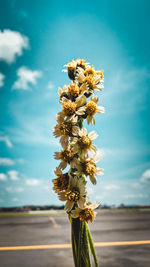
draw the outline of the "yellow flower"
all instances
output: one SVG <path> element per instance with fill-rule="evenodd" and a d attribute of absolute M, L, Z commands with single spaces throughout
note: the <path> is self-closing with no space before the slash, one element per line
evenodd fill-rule
<path fill-rule="evenodd" d="M 96 74 L 95 70 L 93 66 L 88 66 L 84 72 L 84 76 L 89 76 L 90 75 L 94 76 Z"/>
<path fill-rule="evenodd" d="M 57 177 L 57 178 L 52 180 L 53 184 L 54 184 L 53 189 L 56 193 L 58 193 L 67 189 L 69 182 L 69 177 L 68 173 L 63 174 L 60 168 L 57 167 L 55 171 L 54 171 Z"/>
<path fill-rule="evenodd" d="M 63 104 L 63 109 L 64 115 L 69 117 L 75 114 L 76 110 L 77 107 L 75 102 L 73 102 L 70 100 L 68 100 L 64 99 Z"/>
<path fill-rule="evenodd" d="M 69 84 L 71 85 L 68 86 L 68 95 L 70 99 L 74 99 L 74 98 L 78 97 L 80 90 L 80 89 L 76 83 L 77 82 L 73 82 Z"/>
<path fill-rule="evenodd" d="M 83 208 L 82 209 L 79 207 L 74 210 L 71 211 L 71 215 L 73 218 L 77 218 L 79 217 L 81 221 L 85 223 L 92 222 L 93 222 L 94 219 L 96 215 L 96 212 L 92 211 L 95 209 L 100 205 L 97 203 L 92 203 L 94 204 L 87 205 Z"/>
<path fill-rule="evenodd" d="M 64 149 L 68 147 L 69 143 L 69 137 L 72 136 L 77 136 L 79 131 L 79 127 L 75 124 L 77 124 L 77 117 L 72 117 L 74 118 L 70 119 L 67 120 L 63 118 L 65 117 L 57 116 L 56 119 L 58 123 L 58 124 L 54 126 L 53 131 L 54 136 L 57 138 L 57 137 L 61 137 L 60 140 L 60 142 L 62 146 Z"/>
<path fill-rule="evenodd" d="M 76 152 L 75 154 L 74 152 L 69 149 L 71 148 L 67 148 L 65 149 L 60 152 L 55 152 L 54 154 L 54 158 L 57 160 L 61 160 L 61 164 L 60 162 L 59 167 L 61 169 L 65 169 L 67 166 L 67 164 L 70 164 L 71 167 L 74 167 L 76 164 L 77 158 L 75 156 Z"/>
<path fill-rule="evenodd" d="M 103 85 L 104 84 L 100 83 L 100 77 L 98 75 L 94 76 L 90 75 L 90 76 L 85 77 L 83 81 L 83 83 L 85 83 L 87 87 L 87 93 L 93 93 L 94 90 L 99 90 L 101 91 L 103 87 Z"/>
<path fill-rule="evenodd" d="M 72 81 L 69 85 L 65 85 L 62 89 L 58 87 L 59 99 L 62 109 L 57 115 L 56 119 L 57 123 L 53 129 L 53 134 L 57 139 L 59 136 L 59 141 L 62 147 L 62 151 L 53 153 L 56 160 L 60 160 L 60 165 L 55 169 L 56 178 L 52 180 L 54 192 L 58 193 L 60 201 L 66 201 L 65 205 L 65 209 L 72 218 L 79 218 L 84 223 L 92 222 L 95 217 L 96 213 L 94 210 L 100 205 L 97 203 L 90 204 L 88 195 L 86 191 L 86 179 L 88 176 L 93 184 L 97 184 L 97 175 L 103 175 L 103 169 L 96 166 L 96 164 L 100 159 L 96 152 L 97 152 L 97 148 L 92 141 L 98 137 L 97 133 L 94 131 L 87 133 L 86 127 L 82 129 L 83 125 L 83 120 L 87 120 L 88 124 L 95 124 L 94 114 L 99 113 L 104 113 L 104 108 L 98 105 L 98 98 L 93 94 L 95 90 L 102 90 L 104 81 L 103 70 L 97 70 L 83 59 L 78 58 L 77 60 L 73 60 L 65 65 L 69 77 Z M 66 173 L 61 172 L 67 167 L 67 163 L 69 166 Z"/>
<path fill-rule="evenodd" d="M 62 88 L 64 89 L 58 88 L 59 98 L 61 102 L 62 97 L 63 97 L 73 100 L 79 96 L 80 90 L 80 89 L 76 82 L 74 81 L 75 82 L 71 82 L 68 86 L 66 85 Z"/>
<path fill-rule="evenodd" d="M 87 155 L 86 157 L 81 159 L 80 164 L 78 162 L 78 172 L 79 174 L 84 173 L 87 177 L 88 175 L 90 179 L 93 184 L 96 184 L 97 182 L 96 175 L 103 175 L 103 169 L 98 167 L 96 167 L 96 163 L 100 160 L 100 157 L 96 154 L 91 158 L 90 159 Z"/>
<path fill-rule="evenodd" d="M 85 70 L 81 69 L 83 68 L 78 68 L 76 76 L 76 78 L 78 81 L 78 82 L 82 84 L 80 87 L 80 91 L 81 93 L 92 94 L 94 90 L 102 90 L 103 86 L 104 88 L 103 84 L 104 80 L 103 71 L 95 71 L 93 67 L 89 67 Z"/>
<path fill-rule="evenodd" d="M 98 101 L 98 97 L 97 97 L 93 95 L 90 100 L 86 105 L 87 122 L 89 124 L 91 123 L 92 125 L 95 124 L 95 120 L 93 116 L 97 113 L 104 113 L 104 108 L 100 106 L 97 106 Z"/>
<path fill-rule="evenodd" d="M 70 176 L 69 185 L 66 191 L 64 192 L 60 192 L 59 195 L 59 199 L 62 201 L 67 201 L 65 206 L 65 210 L 70 211 L 73 207 L 75 203 L 76 205 L 77 203 L 78 207 L 83 208 L 86 202 L 86 187 L 85 189 L 86 182 L 82 179 L 78 179 L 75 175 L 75 177 Z"/>
<path fill-rule="evenodd" d="M 104 74 L 103 70 L 99 70 L 101 71 L 95 71 L 95 74 L 101 76 L 100 81 L 103 82 L 104 82 Z"/>
<path fill-rule="evenodd" d="M 73 103 L 71 100 L 64 97 L 62 99 L 60 102 L 62 105 L 62 112 L 58 113 L 58 116 L 67 117 L 71 117 L 71 118 L 76 115 L 76 116 L 81 115 L 83 115 L 85 112 L 86 106 L 85 108 L 86 98 L 84 95 L 79 95 L 81 96 L 77 97 L 75 101 Z"/>
<path fill-rule="evenodd" d="M 82 156 L 86 155 L 88 152 L 95 153 L 97 150 L 96 146 L 92 144 L 92 140 L 96 139 L 99 136 L 93 131 L 88 134 L 87 135 L 87 131 L 85 127 L 84 129 L 79 130 L 79 137 L 73 137 L 72 139 L 71 146 L 73 147 L 72 149 L 74 153 L 75 153 L 79 152 L 81 155 Z"/>
<path fill-rule="evenodd" d="M 88 63 L 87 62 L 86 64 L 85 59 L 81 59 L 79 58 L 76 60 L 77 68 L 80 67 L 83 69 L 87 69 L 85 68 L 90 64 Z"/>
<path fill-rule="evenodd" d="M 85 69 L 88 65 L 90 63 L 86 63 L 85 60 L 86 59 L 76 59 L 78 60 L 73 60 L 66 65 L 63 66 L 67 67 L 67 70 L 63 70 L 64 72 L 68 71 L 68 75 L 71 80 L 75 80 L 76 72 L 76 71 L 78 68 L 79 67 L 83 69 Z"/>
<path fill-rule="evenodd" d="M 68 86 L 66 85 L 65 84 L 62 90 L 59 86 L 58 91 L 59 96 L 60 102 L 63 97 L 69 98 L 68 95 Z"/>

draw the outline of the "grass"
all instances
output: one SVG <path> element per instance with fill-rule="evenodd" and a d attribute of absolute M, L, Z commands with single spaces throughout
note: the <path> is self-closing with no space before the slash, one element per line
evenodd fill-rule
<path fill-rule="evenodd" d="M 35 213 L 19 212 L 6 212 L 0 213 L 0 218 L 5 217 L 27 217 L 36 216 L 34 217 L 39 216 L 47 216 L 51 215 L 55 216 L 62 215 L 66 214 L 65 211 L 62 210 L 61 212 L 57 212 L 57 210 L 55 213 L 50 211 L 44 213 L 39 211 L 39 213 Z M 116 213 L 123 212 L 132 212 L 130 213 L 139 212 L 150 212 L 150 208 L 137 208 L 129 209 L 131 208 L 127 209 L 128 208 L 124 209 L 123 208 L 121 209 L 106 209 L 98 210 L 98 212 L 104 211 L 105 212 L 118 212 Z"/>
<path fill-rule="evenodd" d="M 43 213 L 38 212 L 40 213 L 23 213 L 19 212 L 15 213 L 16 212 L 12 213 L 14 212 L 4 213 L 0 213 L 0 218 L 5 217 L 27 217 L 36 216 L 34 217 L 39 216 L 45 216 L 54 215 L 52 216 L 57 215 L 57 216 L 60 215 L 64 215 L 65 213 L 64 211 L 60 212 L 55 211 L 57 212 L 55 213 L 51 212 Z"/>

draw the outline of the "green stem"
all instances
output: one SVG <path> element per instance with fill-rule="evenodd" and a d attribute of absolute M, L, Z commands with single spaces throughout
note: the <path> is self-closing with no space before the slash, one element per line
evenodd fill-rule
<path fill-rule="evenodd" d="M 79 241 L 80 225 L 80 221 L 76 219 L 73 219 L 72 217 L 71 222 L 71 227 L 72 243 L 72 249 L 74 261 L 75 267 L 79 267 L 78 264 L 78 250 L 79 244 L 78 239 Z"/>
<path fill-rule="evenodd" d="M 85 266 L 91 267 L 90 255 L 88 238 L 87 223 L 83 223 L 84 230 L 83 233 L 84 231 L 83 238 L 83 242 L 82 253 L 85 261 L 87 265 Z"/>
<path fill-rule="evenodd" d="M 83 236 L 83 229 L 84 231 L 83 226 L 80 220 L 79 236 L 77 243 L 78 241 L 78 256 L 77 254 L 78 260 L 78 265 L 76 266 L 82 266 L 82 259 L 81 254 L 82 248 L 82 244 L 83 240 L 82 242 Z"/>
<path fill-rule="evenodd" d="M 88 236 L 89 243 L 91 251 L 92 254 L 94 259 L 95 265 L 97 267 L 98 267 L 98 262 L 95 250 L 93 242 L 90 231 L 88 225 L 86 225 Z"/>
<path fill-rule="evenodd" d="M 87 223 L 83 223 L 79 218 L 76 219 L 72 218 L 71 221 L 72 248 L 73 255 L 75 267 L 91 267 L 90 255 L 89 246 L 89 230 L 87 226 Z"/>

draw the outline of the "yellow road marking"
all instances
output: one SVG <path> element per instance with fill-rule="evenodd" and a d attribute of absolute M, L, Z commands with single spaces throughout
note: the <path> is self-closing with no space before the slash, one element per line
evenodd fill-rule
<path fill-rule="evenodd" d="M 138 241 L 127 241 L 111 242 L 98 242 L 94 243 L 95 247 L 99 247 L 112 246 L 119 246 L 138 245 L 150 244 L 150 240 L 142 240 Z"/>
<path fill-rule="evenodd" d="M 56 249 L 71 248 L 71 244 L 51 244 L 47 245 L 40 245 L 22 246 L 16 246 L 4 247 L 0 247 L 0 251 L 5 251 L 22 250 L 31 250 L 48 249 Z M 130 241 L 112 242 L 96 242 L 94 243 L 95 247 L 119 246 L 124 246 L 137 245 L 141 245 L 150 244 L 150 240 L 142 240 L 138 241 Z"/>

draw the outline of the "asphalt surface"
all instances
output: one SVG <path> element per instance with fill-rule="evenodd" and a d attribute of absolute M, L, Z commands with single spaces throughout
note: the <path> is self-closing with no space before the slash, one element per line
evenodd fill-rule
<path fill-rule="evenodd" d="M 17 246 L 41 245 L 56 244 L 66 244 L 70 243 L 70 225 L 66 215 L 47 215 L 45 216 L 16 217 L 0 218 L 0 247 Z M 99 211 L 95 221 L 93 224 L 89 224 L 94 242 L 132 241 L 150 240 L 150 212 L 130 212 L 104 211 Z M 73 262 L 71 248 L 58 248 L 57 249 L 29 250 L 0 251 L 0 267 L 74 267 Z M 120 246 L 96 247 L 96 250 L 100 266 L 101 267 L 150 267 L 150 244 L 144 245 L 132 245 Z"/>

